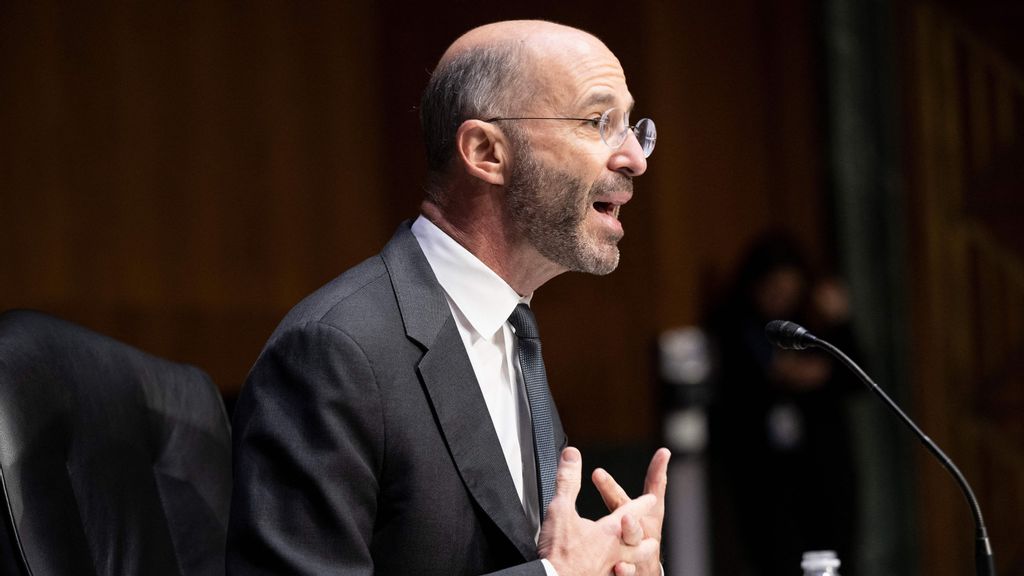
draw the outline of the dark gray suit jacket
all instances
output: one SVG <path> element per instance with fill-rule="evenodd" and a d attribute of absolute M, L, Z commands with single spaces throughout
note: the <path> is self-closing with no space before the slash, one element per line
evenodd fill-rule
<path fill-rule="evenodd" d="M 407 222 L 403 224 L 381 253 L 350 270 L 302 301 L 282 321 L 253 367 L 234 413 L 234 487 L 228 542 L 228 574 L 409 575 L 543 574 L 532 532 L 519 501 L 489 413 L 445 297 Z M 555 413 L 556 446 L 567 444 L 562 427 Z"/>

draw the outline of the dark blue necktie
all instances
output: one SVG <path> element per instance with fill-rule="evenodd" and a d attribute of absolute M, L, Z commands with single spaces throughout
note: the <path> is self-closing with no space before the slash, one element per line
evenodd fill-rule
<path fill-rule="evenodd" d="M 535 456 L 537 464 L 537 475 L 540 500 L 540 517 L 543 522 L 547 507 L 554 494 L 558 455 L 555 448 L 552 418 L 552 403 L 541 352 L 541 345 L 535 317 L 527 304 L 519 304 L 509 318 L 509 323 L 514 327 L 518 342 L 518 355 L 531 413 Z"/>

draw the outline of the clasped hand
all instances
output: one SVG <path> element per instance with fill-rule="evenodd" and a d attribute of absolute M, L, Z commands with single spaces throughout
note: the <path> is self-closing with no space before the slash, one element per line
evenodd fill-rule
<path fill-rule="evenodd" d="M 661 574 L 660 549 L 669 451 L 663 448 L 656 452 L 648 468 L 643 495 L 632 500 L 612 477 L 602 469 L 595 470 L 592 479 L 610 512 L 596 522 L 583 518 L 576 513 L 576 500 L 581 486 L 582 459 L 578 449 L 569 447 L 562 452 L 557 474 L 555 495 L 550 503 L 540 532 L 538 547 L 540 556 L 547 559 L 561 576 L 589 576 L 613 573 L 617 576 L 657 576 Z"/>

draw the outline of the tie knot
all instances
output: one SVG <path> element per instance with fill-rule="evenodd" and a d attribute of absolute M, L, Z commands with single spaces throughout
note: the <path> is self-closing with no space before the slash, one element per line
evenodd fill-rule
<path fill-rule="evenodd" d="M 530 338 L 539 339 L 539 332 L 535 317 L 530 307 L 526 304 L 518 304 L 508 319 L 509 323 L 515 328 L 516 336 L 522 338 Z"/>

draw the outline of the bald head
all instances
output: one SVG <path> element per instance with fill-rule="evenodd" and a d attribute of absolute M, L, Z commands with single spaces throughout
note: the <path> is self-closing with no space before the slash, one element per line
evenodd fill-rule
<path fill-rule="evenodd" d="M 470 30 L 457 39 L 448 49 L 439 62 L 439 68 L 451 58 L 464 52 L 506 42 L 517 42 L 534 49 L 536 53 L 552 55 L 554 48 L 563 48 L 571 46 L 598 46 L 607 50 L 601 41 L 594 36 L 581 30 L 552 22 L 537 20 L 515 20 L 487 24 Z"/>
<path fill-rule="evenodd" d="M 560 65 L 581 54 L 599 53 L 606 57 L 612 53 L 593 35 L 571 27 L 544 21 L 518 20 L 492 23 L 471 30 L 460 37 L 445 51 L 432 75 L 421 101 L 421 122 L 426 146 L 429 169 L 436 175 L 445 171 L 453 155 L 453 142 L 460 125 L 467 119 L 482 119 L 520 114 L 523 101 L 547 98 L 552 77 L 557 77 Z"/>

